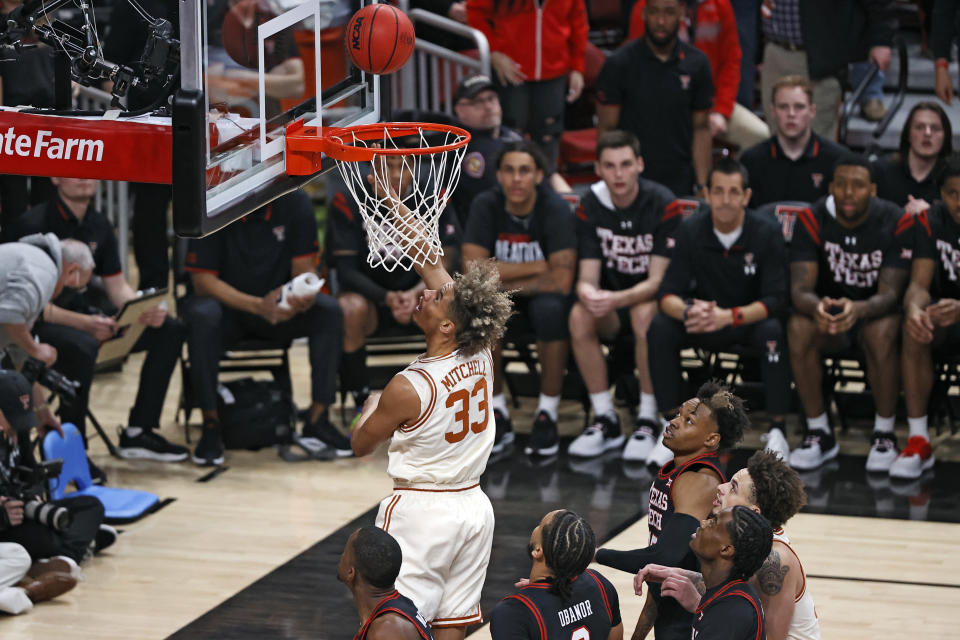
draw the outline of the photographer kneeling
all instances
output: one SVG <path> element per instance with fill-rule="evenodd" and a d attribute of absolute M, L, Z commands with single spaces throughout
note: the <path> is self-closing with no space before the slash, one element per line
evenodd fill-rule
<path fill-rule="evenodd" d="M 72 573 L 78 573 L 77 564 L 83 560 L 89 551 L 98 552 L 116 541 L 116 530 L 103 524 L 104 508 L 100 501 L 92 496 L 76 496 L 45 503 L 40 496 L 46 478 L 59 472 L 59 465 L 51 462 L 36 464 L 29 443 L 29 431 L 39 424 L 34 409 L 31 386 L 20 373 L 8 370 L 0 370 L 0 431 L 0 542 L 14 542 L 24 546 L 33 561 L 57 557 L 64 558 L 71 566 Z"/>

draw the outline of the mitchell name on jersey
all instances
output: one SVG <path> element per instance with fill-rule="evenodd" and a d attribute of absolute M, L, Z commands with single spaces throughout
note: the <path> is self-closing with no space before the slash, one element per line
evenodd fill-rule
<path fill-rule="evenodd" d="M 453 366 L 441 379 L 441 383 L 446 391 L 449 391 L 461 381 L 473 376 L 487 376 L 487 367 L 486 360 L 478 358 Z"/>

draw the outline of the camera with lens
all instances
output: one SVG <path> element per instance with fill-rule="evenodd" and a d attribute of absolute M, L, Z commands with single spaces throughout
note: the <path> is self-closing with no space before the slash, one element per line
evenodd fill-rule
<path fill-rule="evenodd" d="M 34 493 L 35 487 L 42 485 L 48 480 L 59 476 L 63 465 L 63 459 L 58 459 L 41 462 L 34 467 L 18 466 L 14 467 L 12 480 L 5 493 L 9 493 L 9 497 L 24 501 L 24 517 L 28 519 L 58 531 L 64 531 L 71 524 L 71 516 L 68 510 L 64 507 L 41 501 Z"/>
<path fill-rule="evenodd" d="M 60 396 L 70 399 L 74 399 L 81 384 L 68 378 L 55 370 L 47 367 L 43 361 L 28 357 L 21 370 L 21 374 L 31 383 L 38 383 Z"/>

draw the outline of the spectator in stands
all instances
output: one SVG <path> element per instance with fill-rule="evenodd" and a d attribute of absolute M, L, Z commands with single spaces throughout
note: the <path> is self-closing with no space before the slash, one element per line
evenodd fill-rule
<path fill-rule="evenodd" d="M 709 61 L 703 53 L 677 38 L 684 12 L 682 0 L 649 0 L 644 8 L 645 36 L 623 46 L 609 57 L 601 70 L 597 83 L 598 99 L 598 134 L 616 128 L 636 134 L 644 151 L 646 177 L 666 186 L 676 195 L 700 194 L 706 181 L 711 159 L 711 137 L 709 123 L 713 92 Z"/>
<path fill-rule="evenodd" d="M 659 292 L 660 312 L 652 321 L 647 337 L 650 365 L 657 405 L 663 414 L 670 415 L 681 402 L 682 384 L 679 353 L 687 344 L 718 350 L 735 345 L 751 347 L 760 358 L 767 412 L 772 416 L 767 447 L 785 456 L 788 452 L 784 421 L 790 406 L 790 376 L 783 325 L 779 317 L 786 306 L 787 294 L 785 245 L 778 227 L 746 208 L 751 196 L 747 171 L 735 160 L 724 158 L 715 164 L 709 176 L 707 198 L 711 211 L 694 214 L 683 223 L 677 233 L 676 247 Z M 660 444 L 647 461 L 663 464 L 670 456 L 659 457 Z"/>
<path fill-rule="evenodd" d="M 334 175 L 327 188 L 331 194 L 325 239 L 328 264 L 336 273 L 338 284 L 337 300 L 343 314 L 343 352 L 341 357 L 340 384 L 342 392 L 351 392 L 358 413 L 370 392 L 367 365 L 366 339 L 378 331 L 402 329 L 412 332 L 418 331 L 411 319 L 420 295 L 426 286 L 416 272 L 397 268 L 389 271 L 383 266 L 372 267 L 367 260 L 370 249 L 362 216 L 358 204 L 340 178 Z M 459 249 L 462 233 L 454 208 L 449 207 L 440 215 L 439 236 L 444 249 L 443 264 L 452 273 L 459 265 Z M 387 157 L 387 173 L 394 188 L 404 198 L 412 188 L 412 173 L 401 157 Z"/>
<path fill-rule="evenodd" d="M 759 36 L 758 22 L 760 11 L 760 0 L 731 0 L 736 20 L 738 32 L 738 38 L 742 54 L 741 61 L 740 84 L 737 100 L 744 107 L 752 110 L 755 103 L 755 88 L 757 76 L 757 48 Z"/>
<path fill-rule="evenodd" d="M 916 479 L 935 464 L 929 440 L 927 409 L 933 386 L 933 372 L 932 351 L 955 354 L 960 343 L 960 249 L 960 166 L 960 158 L 954 156 L 945 161 L 941 178 L 940 201 L 917 217 L 917 241 L 910 281 L 904 300 L 903 352 L 902 357 L 903 384 L 910 434 L 907 444 L 890 468 L 891 478 Z"/>
<path fill-rule="evenodd" d="M 808 421 L 803 445 L 791 452 L 789 463 L 799 470 L 815 469 L 838 454 L 838 447 L 828 420 L 822 392 L 821 354 L 849 348 L 855 340 L 864 351 L 867 377 L 876 407 L 874 430 L 865 469 L 870 472 L 887 472 L 898 454 L 893 432 L 898 391 L 897 335 L 900 321 L 898 305 L 909 275 L 914 238 L 914 217 L 887 201 L 876 198 L 876 185 L 870 164 L 864 158 L 851 154 L 838 159 L 830 186 L 830 194 L 799 214 L 790 250 L 790 273 L 793 309 L 788 325 L 788 338 L 795 385 Z"/>
<path fill-rule="evenodd" d="M 949 77 L 949 67 L 953 42 L 960 33 L 960 4 L 955 0 L 934 0 L 931 23 L 932 29 L 931 45 L 935 61 L 935 93 L 940 100 L 949 105 L 952 101 L 954 90 L 953 80 Z"/>
<path fill-rule="evenodd" d="M 486 75 L 476 75 L 464 79 L 458 86 L 454 99 L 454 111 L 461 124 L 472 134 L 462 162 L 460 180 L 452 199 L 453 205 L 461 225 L 465 225 L 472 201 L 483 191 L 497 186 L 495 161 L 504 144 L 519 140 L 523 137 L 514 130 L 502 125 L 502 111 L 495 84 Z M 549 182 L 558 193 L 567 193 L 573 191 L 560 174 L 550 169 Z"/>
<path fill-rule="evenodd" d="M 880 122 L 886 114 L 886 109 L 882 101 L 885 76 L 884 72 L 879 69 L 867 85 L 859 99 L 860 112 L 863 118 L 871 122 Z M 861 84 L 872 66 L 871 62 L 861 61 L 849 65 L 850 84 L 855 89 Z"/>
<path fill-rule="evenodd" d="M 694 5 L 685 5 L 687 17 L 681 24 L 679 37 L 685 42 L 692 44 L 706 55 L 710 63 L 714 88 L 713 107 L 708 119 L 711 135 L 745 149 L 766 139 L 770 134 L 768 126 L 750 110 L 737 103 L 737 96 L 741 80 L 741 50 L 734 11 L 730 0 L 701 0 Z M 638 0 L 633 7 L 630 20 L 629 39 L 642 37 L 644 32 L 643 12 L 647 0 Z"/>
<path fill-rule="evenodd" d="M 593 407 L 593 423 L 569 446 L 570 455 L 592 457 L 623 444 L 624 438 L 614 406 L 605 360 L 599 339 L 613 339 L 621 332 L 632 333 L 635 340 L 635 359 L 640 386 L 640 404 L 636 428 L 623 453 L 625 460 L 645 461 L 660 431 L 653 384 L 648 364 L 647 330 L 657 310 L 657 292 L 668 264 L 682 212 L 672 193 L 662 185 L 640 177 L 645 167 L 635 135 L 614 129 L 601 135 L 597 143 L 596 171 L 601 180 L 593 184 L 582 200 L 577 215 L 577 232 L 579 247 L 579 275 L 576 287 L 577 301 L 572 308 L 569 321 L 572 348 Z"/>
<path fill-rule="evenodd" d="M 529 135 L 544 151 L 550 171 L 556 167 L 560 136 L 563 130 L 564 102 L 574 102 L 580 95 L 584 86 L 585 51 L 589 26 L 584 0 L 554 0 L 549 3 L 540 3 L 535 0 L 466 0 L 467 23 L 482 32 L 489 41 L 492 66 L 499 84 L 506 124 Z"/>
<path fill-rule="evenodd" d="M 96 497 L 86 495 L 69 497 L 50 502 L 55 506 L 65 508 L 70 515 L 63 527 L 56 527 L 50 522 L 25 517 L 24 502 L 41 500 L 43 487 L 23 486 L 17 467 L 32 468 L 36 466 L 29 436 L 30 430 L 40 424 L 34 409 L 30 383 L 16 371 L 0 370 L 0 411 L 2 416 L 0 438 L 0 542 L 17 543 L 26 549 L 33 561 L 56 558 L 59 566 L 69 565 L 68 573 L 79 575 L 78 564 L 86 558 L 89 552 L 97 552 L 116 542 L 117 533 L 113 528 L 103 524 L 104 506 Z"/>
<path fill-rule="evenodd" d="M 768 95 L 775 125 L 775 136 L 743 152 L 739 158 L 749 172 L 753 185 L 752 208 L 772 202 L 787 201 L 813 202 L 826 195 L 835 162 L 843 153 L 843 147 L 813 132 L 812 126 L 817 110 L 812 86 L 804 76 L 784 76 L 774 84 Z"/>
<path fill-rule="evenodd" d="M 167 287 L 170 273 L 167 213 L 172 195 L 171 186 L 166 184 L 132 183 L 130 188 L 133 195 L 132 235 L 134 256 L 138 267 L 140 289 Z M 140 12 L 130 2 L 118 2 L 111 7 L 110 25 L 104 45 L 104 57 L 114 63 L 135 67 L 143 55 L 148 35 L 148 24 Z M 167 96 L 179 87 L 164 87 L 160 82 L 131 84 L 127 97 L 127 105 L 130 110 L 137 110 L 160 107 Z M 172 38 L 179 38 L 179 4 L 158 0 L 139 0 L 140 8 L 152 18 L 168 20 L 173 28 Z M 105 89 L 112 90 L 112 82 Z"/>
<path fill-rule="evenodd" d="M 185 268 L 189 272 L 195 296 L 186 301 L 184 314 L 187 323 L 192 385 L 203 415 L 203 430 L 192 459 L 198 465 L 219 465 L 224 459 L 222 430 L 217 411 L 217 380 L 220 358 L 225 347 L 249 337 L 286 342 L 298 337 L 308 337 L 311 372 L 311 402 L 299 442 L 313 454 L 330 447 L 339 457 L 352 455 L 349 442 L 328 420 L 327 409 L 334 400 L 342 334 L 342 315 L 334 299 L 322 293 L 312 296 L 288 295 L 289 309 L 278 306 L 280 288 L 292 278 L 315 270 L 318 256 L 317 228 L 312 203 L 303 191 L 295 191 L 274 201 L 215 234 L 190 241 Z"/>
<path fill-rule="evenodd" d="M 27 551 L 18 543 L 0 543 L 0 612 L 16 615 L 32 610 L 33 604 L 55 598 L 76 586 L 77 580 L 67 572 L 61 570 L 65 568 L 69 570 L 69 566 L 59 559 L 33 565 Z M 6 514 L 0 513 L 0 518 L 10 518 L 7 502 L 1 502 L 0 506 Z M 41 569 L 48 567 L 48 571 L 41 573 Z M 0 423 L 4 422 L 1 412 L 0 414 Z M 18 507 L 10 507 L 15 513 Z"/>
<path fill-rule="evenodd" d="M 514 291 L 515 314 L 508 324 L 508 335 L 520 337 L 532 330 L 536 338 L 541 370 L 541 387 L 536 417 L 526 453 L 538 455 L 553 455 L 558 451 L 557 414 L 568 351 L 567 319 L 576 264 L 576 239 L 570 206 L 543 183 L 547 162 L 539 148 L 529 140 L 505 144 L 497 160 L 498 186 L 481 194 L 473 203 L 464 236 L 463 255 L 465 266 L 478 259 L 495 258 L 503 288 Z M 492 400 L 497 432 L 493 453 L 503 451 L 514 439 L 503 390 L 502 348 L 500 344 L 494 350 L 494 387 Z"/>
<path fill-rule="evenodd" d="M 51 108 L 55 106 L 54 73 L 53 49 L 38 41 L 35 35 L 22 37 L 21 42 L 30 46 L 17 50 L 14 59 L 0 62 L 0 105 L 13 106 L 29 105 L 38 108 Z M 0 175 L 0 241 L 10 241 L 15 239 L 11 234 L 11 229 L 18 217 L 30 206 L 44 202 L 52 196 L 53 187 L 48 177 L 10 175 Z M 8 14 L 22 4 L 22 0 L 1 0 L 0 5 L 0 23 L 5 27 Z"/>
<path fill-rule="evenodd" d="M 761 70 L 761 95 L 769 96 L 777 80 L 786 75 L 801 75 L 811 79 L 813 100 L 817 107 L 812 129 L 820 136 L 832 140 L 836 137 L 838 107 L 843 94 L 838 75 L 845 73 L 847 64 L 868 59 L 886 71 L 890 64 L 894 26 L 892 20 L 892 0 L 879 0 L 869 3 L 853 0 L 762 0 L 762 28 L 766 39 Z M 775 120 L 771 103 L 766 107 L 768 123 Z"/>
<path fill-rule="evenodd" d="M 127 302 L 137 297 L 122 271 L 120 254 L 114 228 L 104 214 L 94 208 L 93 200 L 97 184 L 95 180 L 67 178 L 53 178 L 57 192 L 55 198 L 24 213 L 15 227 L 17 237 L 40 232 L 51 232 L 64 239 L 71 238 L 87 243 L 91 248 L 95 262 L 94 273 L 100 280 L 82 292 L 69 292 L 56 297 L 44 311 L 44 322 L 34 329 L 40 339 L 53 345 L 59 350 L 58 371 L 81 384 L 75 400 L 60 406 L 61 420 L 72 422 L 84 433 L 89 396 L 100 343 L 114 336 L 119 327 L 113 317 Z M 135 352 L 146 351 L 136 398 L 130 412 L 128 426 L 121 432 L 119 449 L 123 457 L 182 462 L 189 454 L 185 447 L 170 443 L 158 433 L 163 405 L 170 379 L 176 366 L 184 336 L 183 326 L 167 314 L 165 303 L 161 303 L 140 315 L 139 322 L 147 327 L 133 348 Z"/>
<path fill-rule="evenodd" d="M 902 129 L 898 151 L 879 161 L 876 166 L 878 197 L 891 201 L 914 214 L 929 208 L 939 197 L 938 176 L 942 163 L 953 151 L 951 122 L 943 108 L 937 102 L 925 101 L 919 103 L 912 108 Z"/>

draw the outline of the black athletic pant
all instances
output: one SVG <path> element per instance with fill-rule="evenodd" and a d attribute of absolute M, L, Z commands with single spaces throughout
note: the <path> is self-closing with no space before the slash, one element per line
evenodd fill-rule
<path fill-rule="evenodd" d="M 685 398 L 681 398 L 681 372 L 680 351 L 687 346 L 701 347 L 714 351 L 733 345 L 748 346 L 761 350 L 761 372 L 763 377 L 767 412 L 772 415 L 785 415 L 790 409 L 790 372 L 784 328 L 777 318 L 768 318 L 760 322 L 735 328 L 727 327 L 711 334 L 689 334 L 685 331 L 683 323 L 659 312 L 653 320 L 647 334 L 648 356 L 657 405 L 662 411 L 678 407 Z"/>
<path fill-rule="evenodd" d="M 503 114 L 503 124 L 528 135 L 546 155 L 548 164 L 545 174 L 549 175 L 555 171 L 558 158 L 560 137 L 563 131 L 566 89 L 566 75 L 553 79 L 541 81 L 528 81 L 518 85 L 500 85 L 499 91 Z"/>
<path fill-rule="evenodd" d="M 232 309 L 209 297 L 195 296 L 185 302 L 185 316 L 188 328 L 188 342 L 191 370 L 191 381 L 200 410 L 209 411 L 217 409 L 216 387 L 220 359 L 224 348 L 244 338 L 256 338 L 285 342 L 300 337 L 308 337 L 312 384 L 312 402 L 331 405 L 335 398 L 337 374 L 342 347 L 342 313 L 336 299 L 324 294 L 318 294 L 314 306 L 284 323 L 272 325 L 260 316 Z"/>
<path fill-rule="evenodd" d="M 167 221 L 167 211 L 171 198 L 171 189 L 170 185 L 143 183 L 132 183 L 131 188 L 134 196 L 132 226 L 134 255 L 139 271 L 139 286 L 141 290 L 152 287 L 158 288 L 167 287 L 170 267 L 168 251 L 169 247 Z"/>
<path fill-rule="evenodd" d="M 159 427 L 164 400 L 185 336 L 184 327 L 179 321 L 168 316 L 159 328 L 146 328 L 134 347 L 133 352 L 148 351 L 141 370 L 139 385 L 135 402 L 130 412 L 129 425 L 152 429 Z M 52 368 L 67 377 L 81 384 L 75 400 L 71 401 L 61 398 L 59 415 L 62 422 L 73 422 L 85 437 L 85 418 L 99 345 L 98 341 L 88 333 L 63 325 L 48 323 L 40 323 L 35 332 L 42 342 L 49 343 L 58 350 L 58 357 Z"/>
<path fill-rule="evenodd" d="M 75 496 L 53 501 L 54 505 L 66 507 L 71 514 L 71 523 L 65 531 L 58 531 L 32 520 L 25 519 L 21 525 L 0 531 L 0 542 L 11 542 L 20 544 L 27 550 L 33 561 L 61 555 L 69 557 L 78 563 L 82 561 L 90 544 L 94 539 L 104 518 L 104 507 L 97 498 L 90 496 Z"/>

